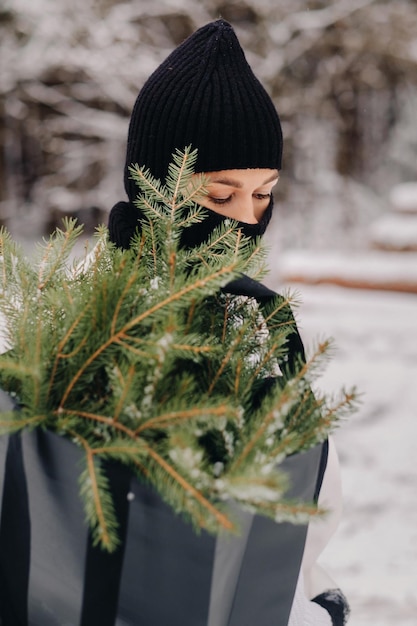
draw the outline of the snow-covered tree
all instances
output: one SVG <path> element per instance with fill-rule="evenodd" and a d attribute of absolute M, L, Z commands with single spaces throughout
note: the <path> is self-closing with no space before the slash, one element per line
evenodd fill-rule
<path fill-rule="evenodd" d="M 4 0 L 0 14 L 0 218 L 14 231 L 51 232 L 64 215 L 80 216 L 88 231 L 105 218 L 110 207 L 122 195 L 122 169 L 128 120 L 137 92 L 150 73 L 169 52 L 197 27 L 221 15 L 233 23 L 254 70 L 272 94 L 283 122 L 285 138 L 285 172 L 281 186 L 289 210 L 280 219 L 299 215 L 298 207 L 309 201 L 309 213 L 316 214 L 317 195 L 331 193 L 336 219 L 333 227 L 346 232 L 372 201 L 364 197 L 358 208 L 357 192 L 350 180 L 386 193 L 391 184 L 414 178 L 417 143 L 415 133 L 417 4 L 412 0 L 391 3 L 384 0 L 283 0 L 232 1 L 208 0 L 178 3 L 166 0 L 156 3 L 149 0 L 126 1 Z"/>

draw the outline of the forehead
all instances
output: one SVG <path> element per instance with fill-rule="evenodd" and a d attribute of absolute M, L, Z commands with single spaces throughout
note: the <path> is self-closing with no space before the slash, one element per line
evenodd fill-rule
<path fill-rule="evenodd" d="M 213 172 L 209 172 L 206 174 L 212 183 L 216 183 L 221 184 L 238 187 L 241 187 L 248 184 L 259 186 L 275 181 L 279 178 L 279 172 L 275 169 L 261 168 L 257 169 L 253 168 L 251 169 L 239 169 L 221 170 Z"/>

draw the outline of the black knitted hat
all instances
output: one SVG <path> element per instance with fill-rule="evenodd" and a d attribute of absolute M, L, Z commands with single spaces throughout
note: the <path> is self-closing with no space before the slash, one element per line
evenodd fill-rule
<path fill-rule="evenodd" d="M 128 139 L 125 175 L 125 188 L 131 202 L 136 197 L 137 189 L 126 168 L 132 164 L 144 165 L 158 178 L 164 180 L 173 152 L 191 144 L 193 149 L 198 148 L 197 173 L 228 169 L 257 168 L 281 169 L 282 139 L 280 120 L 271 99 L 252 71 L 231 25 L 221 18 L 199 29 L 174 50 L 149 78 L 138 95 L 131 117 Z"/>

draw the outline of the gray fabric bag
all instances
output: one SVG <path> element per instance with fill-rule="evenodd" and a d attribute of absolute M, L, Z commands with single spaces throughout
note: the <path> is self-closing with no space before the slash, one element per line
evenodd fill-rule
<path fill-rule="evenodd" d="M 306 525 L 277 524 L 266 518 L 250 514 L 235 506 L 234 513 L 241 520 L 241 534 L 237 537 L 223 536 L 216 538 L 204 532 L 198 534 L 166 505 L 154 490 L 141 483 L 120 465 L 108 464 L 107 471 L 120 525 L 121 547 L 110 555 L 92 545 L 79 494 L 78 479 L 82 452 L 71 442 L 52 433 L 39 430 L 0 438 L 0 613 L 3 626 L 281 626 L 287 624 L 300 567 L 306 535 Z M 290 496 L 311 501 L 318 493 L 326 459 L 326 445 L 320 445 L 307 452 L 288 458 L 282 467 L 290 474 L 292 486 Z M 10 399 L 0 391 L 0 410 L 6 410 Z"/>

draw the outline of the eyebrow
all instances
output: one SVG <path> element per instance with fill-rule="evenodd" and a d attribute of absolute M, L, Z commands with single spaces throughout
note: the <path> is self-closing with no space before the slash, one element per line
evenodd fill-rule
<path fill-rule="evenodd" d="M 231 186 L 238 188 L 242 188 L 243 184 L 238 180 L 226 177 L 221 177 L 219 178 L 215 178 L 211 179 L 210 183 L 216 183 Z M 264 185 L 276 179 L 279 179 L 279 173 L 277 169 L 276 171 L 265 180 L 261 184 L 260 186 Z"/>

